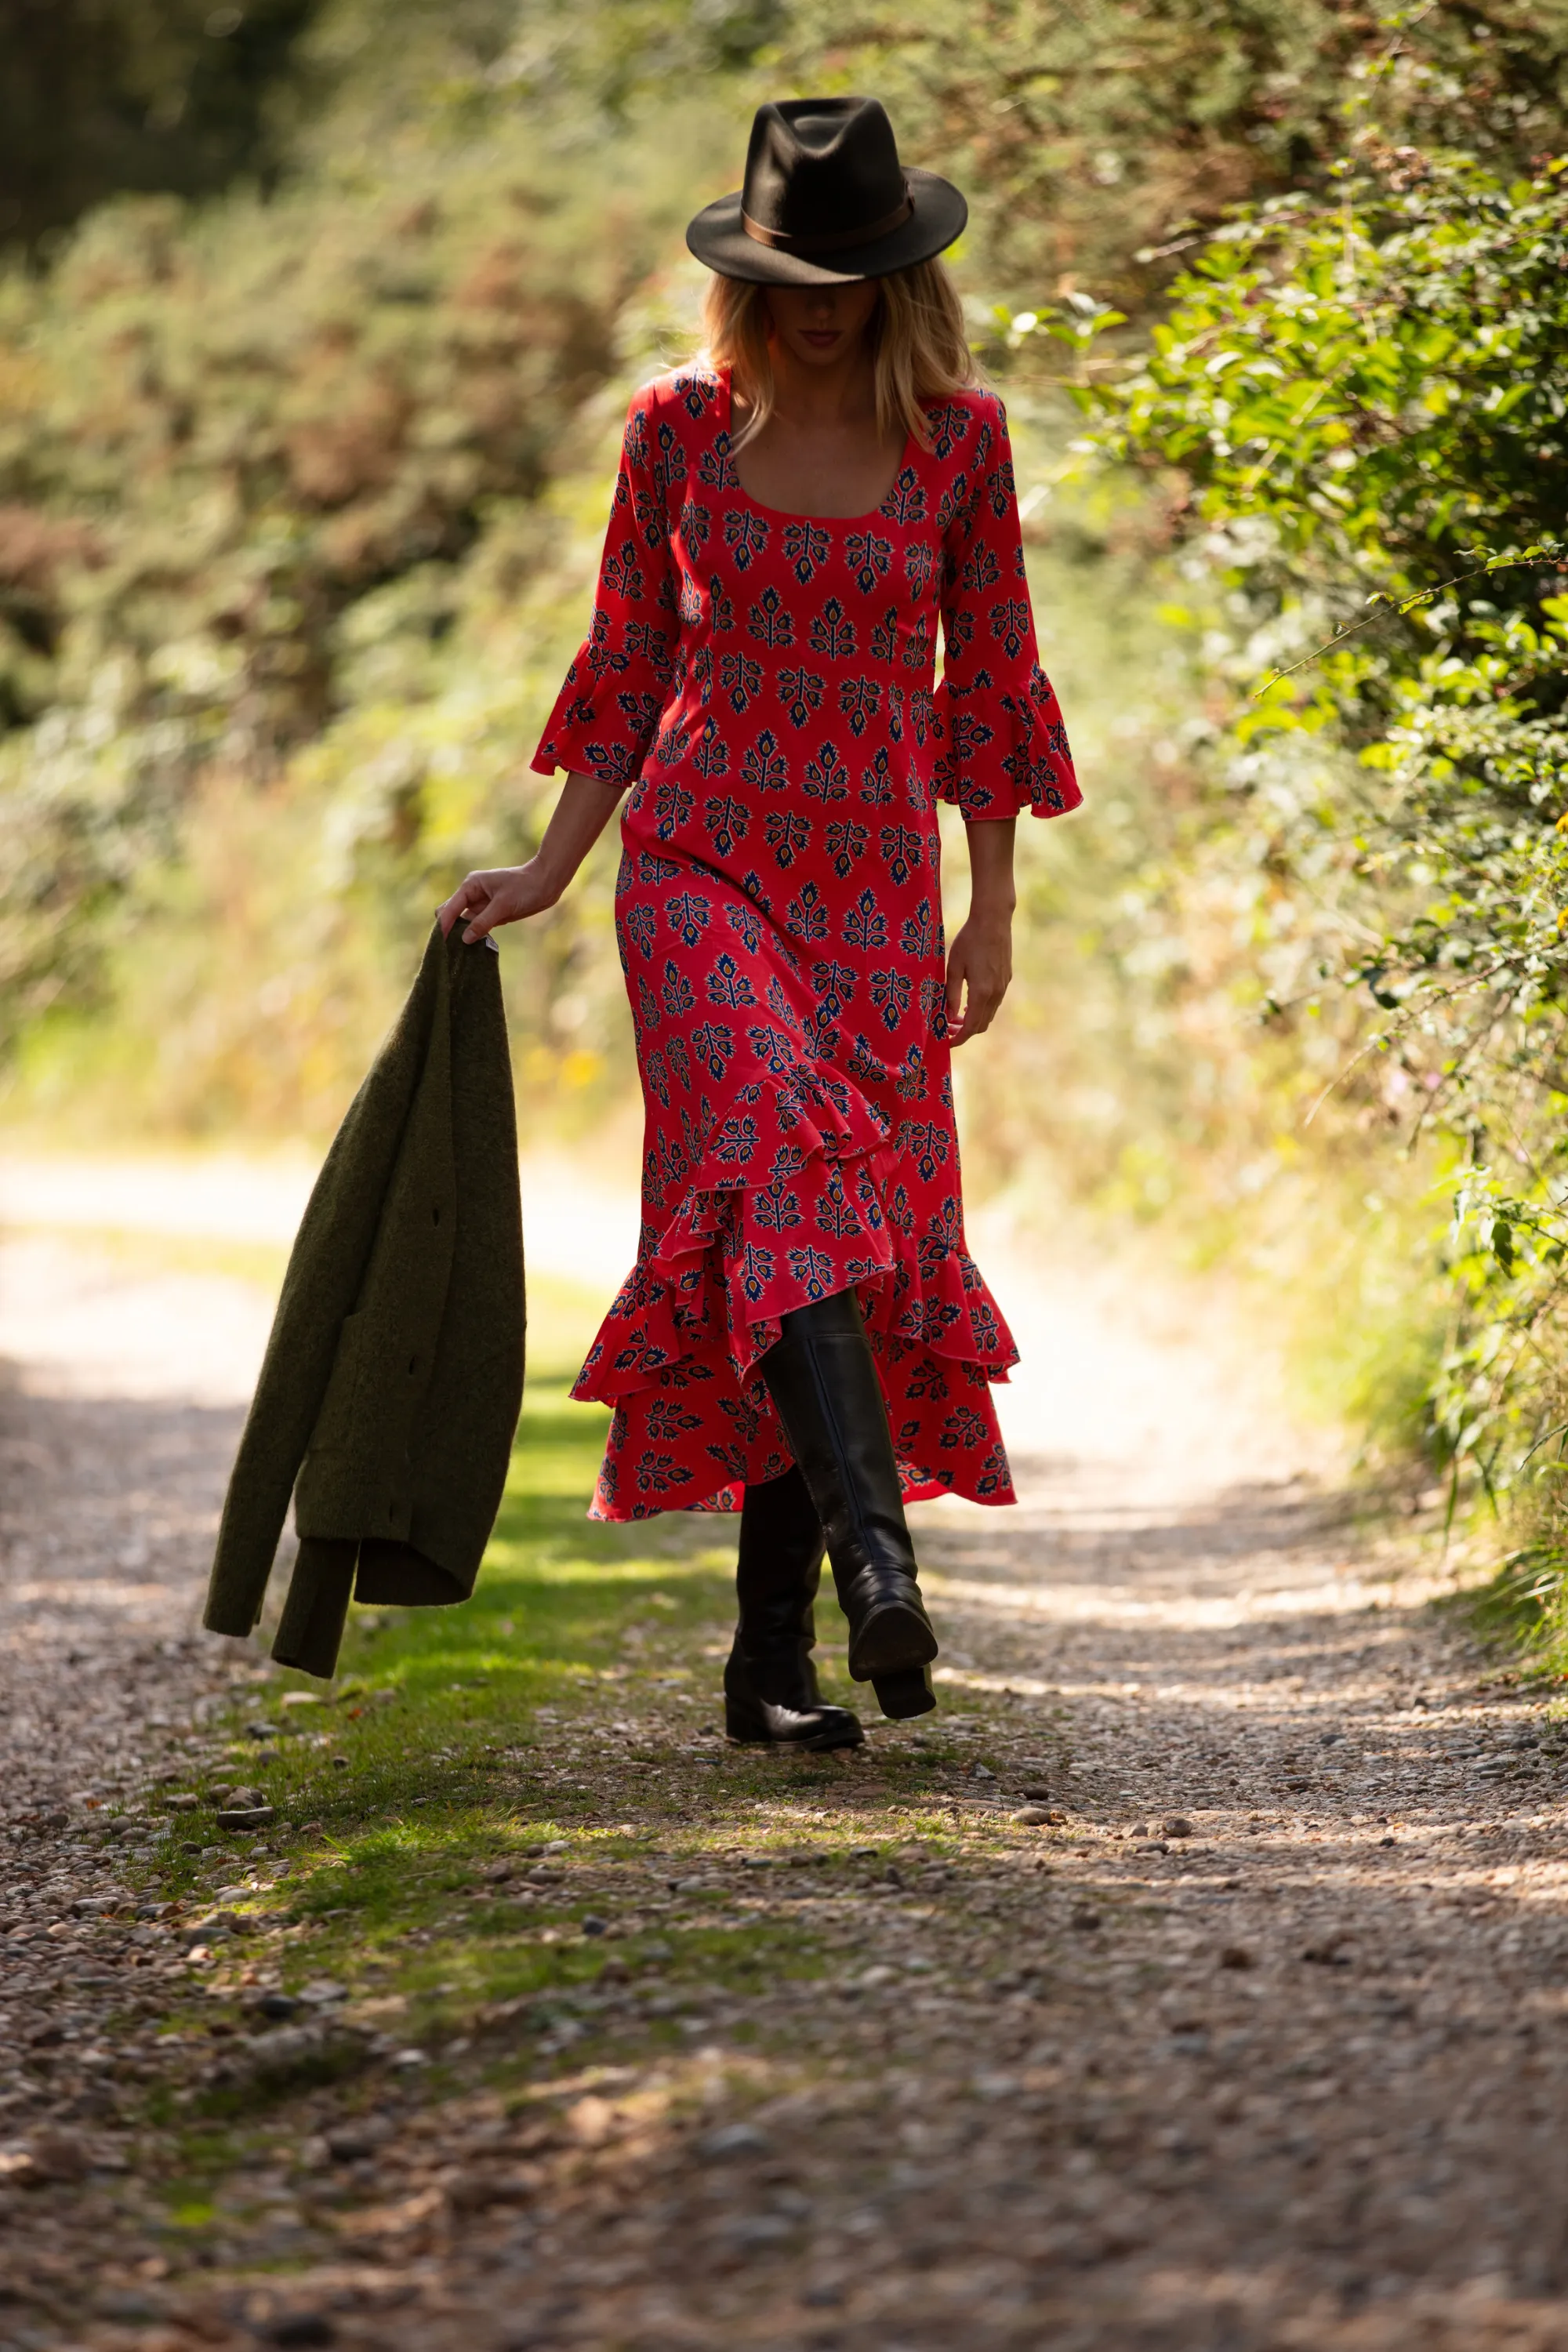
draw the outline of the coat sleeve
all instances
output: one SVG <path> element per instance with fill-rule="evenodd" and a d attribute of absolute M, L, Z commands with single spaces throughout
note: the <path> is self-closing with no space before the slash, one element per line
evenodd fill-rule
<path fill-rule="evenodd" d="M 436 958 L 445 948 L 437 927 L 400 1019 L 350 1107 L 312 1191 L 291 1253 L 264 1360 L 226 1496 L 204 1617 L 208 1631 L 245 1637 L 258 1622 L 291 1495 L 331 1379 L 344 1319 L 353 1310 L 376 1235 L 378 1220 L 423 1063 L 437 995 Z"/>
<path fill-rule="evenodd" d="M 938 795 L 958 805 L 966 821 L 1011 817 L 1027 809 L 1043 819 L 1070 811 L 1082 801 L 1057 698 L 1039 662 L 1025 564 L 1010 446 L 1003 404 L 986 394 L 965 402 L 965 415 L 976 446 L 944 530 L 942 614 L 944 646 L 942 680 L 936 695 Z"/>
<path fill-rule="evenodd" d="M 675 568 L 670 553 L 667 493 L 671 467 L 683 471 L 683 454 L 673 426 L 659 422 L 654 386 L 637 394 L 629 410 L 588 635 L 571 667 L 531 764 L 544 775 L 560 769 L 594 774 L 607 784 L 624 788 L 636 782 L 669 695 L 680 628 Z"/>

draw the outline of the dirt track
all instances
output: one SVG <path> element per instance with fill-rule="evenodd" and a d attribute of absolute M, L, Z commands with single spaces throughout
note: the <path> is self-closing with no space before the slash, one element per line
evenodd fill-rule
<path fill-rule="evenodd" d="M 920 1537 L 945 1649 L 944 1734 L 976 1767 L 931 1773 L 960 1842 L 945 1857 L 913 1837 L 895 1862 L 843 1872 L 727 1864 L 707 1889 L 737 1916 L 799 1916 L 835 1955 L 827 1981 L 719 2000 L 686 2019 L 680 2053 L 648 2053 L 634 1992 L 605 1998 L 613 2061 L 574 2073 L 570 2024 L 542 2050 L 536 2098 L 521 2112 L 477 2087 L 433 2108 L 408 2077 L 388 2080 L 374 2127 L 332 2168 L 333 2093 L 300 2105 L 293 2150 L 200 2262 L 172 2261 L 136 2179 L 137 2042 L 179 1974 L 152 1920 L 97 1940 L 79 1906 L 113 1900 L 116 1863 L 84 1832 L 89 1799 L 142 1780 L 162 1752 L 200 1748 L 202 1706 L 237 1663 L 189 1635 L 211 1525 L 265 1308 L 240 1283 L 129 1273 L 83 1242 L 30 1235 L 0 1253 L 0 1435 L 5 1698 L 9 2065 L 0 2133 L 13 2299 L 0 2303 L 0 2348 L 343 2342 L 399 2347 L 773 2347 L 805 2352 L 1052 2346 L 1054 2352 L 1568 2347 L 1568 1872 L 1558 1723 L 1489 1672 L 1399 1549 L 1361 1533 L 1331 1476 L 1218 1339 L 1160 1331 L 1103 1286 L 1062 1278 L 1019 1316 L 1039 1372 L 1009 1406 L 1026 1501 L 1015 1515 L 927 1510 Z M 779 1808 L 802 1826 L 861 1818 L 885 1841 L 925 1733 L 879 1731 L 862 1764 L 781 1769 Z M 170 1331 L 195 1314 L 205 1334 L 199 1377 Z M 73 2021 L 42 2048 L 26 2043 L 40 2005 Z"/>

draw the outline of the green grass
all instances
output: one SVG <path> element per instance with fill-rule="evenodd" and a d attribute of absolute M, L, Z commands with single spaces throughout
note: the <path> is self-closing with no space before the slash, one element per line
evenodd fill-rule
<path fill-rule="evenodd" d="M 1507 1660 L 1518 1680 L 1539 1686 L 1559 1685 L 1568 1679 L 1568 1601 L 1562 1542 L 1555 1528 L 1510 1553 L 1487 1582 L 1457 1594 L 1452 1606 L 1461 1612 L 1469 1629 L 1492 1651 Z"/>
<path fill-rule="evenodd" d="M 326 1976 L 373 2000 L 410 2042 L 440 2042 L 489 2005 L 570 1991 L 656 1958 L 662 1975 L 711 1990 L 772 1968 L 810 1973 L 817 1961 L 785 1923 L 710 1922 L 707 1900 L 693 1895 L 655 1935 L 619 1934 L 617 1914 L 722 1849 L 800 1845 L 802 1805 L 841 1795 L 845 1768 L 830 1759 L 782 1759 L 724 1745 L 718 1677 L 732 1613 L 732 1518 L 670 1517 L 627 1528 L 592 1523 L 584 1516 L 607 1416 L 570 1402 L 560 1381 L 530 1384 L 507 1493 L 475 1599 L 454 1611 L 353 1611 L 335 1686 L 276 1674 L 237 1708 L 227 1777 L 263 1790 L 280 1818 L 268 1843 L 291 1874 L 270 1890 L 225 1906 L 275 1927 L 285 1899 L 289 1925 L 281 1948 L 257 1945 L 287 1990 Z M 507 1859 L 560 1869 L 561 1879 L 521 1900 L 509 1885 L 474 1903 L 481 1870 Z M 226 1872 L 181 1851 L 164 1866 L 165 1892 L 197 1897 Z M 809 1837 L 826 1854 L 868 1842 L 868 1825 L 847 1813 Z M 247 1943 L 221 1948 L 216 1977 L 241 2002 Z M 184 1845 L 210 1846 L 216 1834 L 202 1811 L 183 1817 Z M 612 1728 L 631 1705 L 647 1736 L 628 1741 Z M 584 1933 L 584 1918 L 606 1920 L 609 1934 Z"/>
<path fill-rule="evenodd" d="M 677 2101 L 703 2019 L 717 2008 L 738 2063 L 804 2063 L 787 2017 L 764 1998 L 772 1986 L 837 1979 L 851 1963 L 840 1928 L 812 1928 L 784 1888 L 863 1889 L 903 1850 L 969 1862 L 1021 1834 L 1001 1822 L 960 1826 L 945 1801 L 950 1765 L 990 1753 L 984 1741 L 949 1742 L 940 1715 L 908 1735 L 877 1730 L 863 1761 L 731 1748 L 723 1739 L 720 1677 L 732 1622 L 734 1519 L 686 1514 L 610 1527 L 585 1517 L 607 1416 L 570 1402 L 563 1377 L 531 1379 L 505 1499 L 473 1601 L 453 1610 L 353 1612 L 335 1685 L 258 1667 L 230 1711 L 227 1759 L 186 1784 L 203 1801 L 180 1820 L 155 1891 L 182 1897 L 187 1922 L 218 1900 L 249 1929 L 194 1961 L 162 2020 L 183 2055 L 142 2096 L 142 2113 L 163 2149 L 153 2171 L 174 2247 L 219 2243 L 246 2202 L 247 2167 L 294 2158 L 326 2107 L 344 2115 L 385 2097 L 387 2049 L 420 2053 L 402 2079 L 436 2102 L 476 2089 L 521 2102 L 584 2068 L 668 2060 Z M 289 2067 L 258 2074 L 248 2053 L 258 1992 L 310 1993 L 327 1979 L 344 1998 L 299 2014 L 343 2019 L 351 2028 Z M 219 1832 L 205 1804 L 225 1780 L 259 1787 L 278 1811 L 263 1858 Z M 556 1371 L 581 1354 L 583 1299 L 546 1284 L 539 1360 Z M 830 1600 L 818 1612 L 824 1688 L 849 1701 L 840 1621 Z M 772 1871 L 752 1872 L 742 1856 L 771 1856 Z M 256 1891 L 217 1896 L 253 1875 Z"/>

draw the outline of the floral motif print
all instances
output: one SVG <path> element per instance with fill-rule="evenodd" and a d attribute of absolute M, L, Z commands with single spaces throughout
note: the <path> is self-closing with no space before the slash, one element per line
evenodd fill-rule
<path fill-rule="evenodd" d="M 987 1503 L 1013 1499 L 989 1390 L 1017 1359 L 1009 1332 L 965 1247 L 945 1017 L 936 797 L 957 803 L 966 820 L 1061 814 L 1079 802 L 1058 707 L 1037 658 L 1003 407 L 979 389 L 928 405 L 929 446 L 911 438 L 893 486 L 875 514 L 841 520 L 778 514 L 746 498 L 733 465 L 729 378 L 689 370 L 645 386 L 631 404 L 590 632 L 569 674 L 532 764 L 584 772 L 632 789 L 623 817 L 616 922 L 646 1099 L 644 1213 L 637 1261 L 599 1333 L 574 1393 L 615 1406 L 593 1515 L 624 1520 L 670 1508 L 737 1508 L 743 1485 L 780 1475 L 792 1459 L 757 1368 L 791 1307 L 855 1286 L 876 1353 L 908 1498 L 953 1492 Z M 939 621 L 944 676 L 933 683 Z"/>

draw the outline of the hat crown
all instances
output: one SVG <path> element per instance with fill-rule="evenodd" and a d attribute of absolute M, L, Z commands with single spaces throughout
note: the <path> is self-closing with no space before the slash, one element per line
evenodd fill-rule
<path fill-rule="evenodd" d="M 874 99 L 847 97 L 797 100 L 762 105 L 753 119 L 742 195 L 742 208 L 747 223 L 805 248 L 818 239 L 847 242 L 852 232 L 888 225 L 905 202 L 906 185 L 891 124 L 882 105 Z"/>
<path fill-rule="evenodd" d="M 931 171 L 901 166 L 891 124 L 879 101 L 856 96 L 789 100 L 760 106 L 752 121 L 743 189 L 710 202 L 687 227 L 688 247 L 705 265 L 737 281 L 799 286 L 847 283 L 895 274 L 926 263 L 954 242 L 964 227 L 968 210 L 959 189 Z"/>

